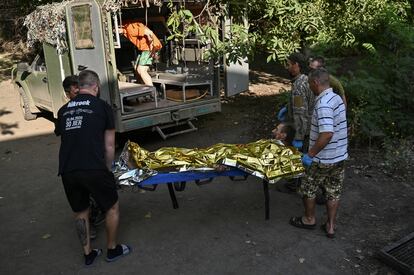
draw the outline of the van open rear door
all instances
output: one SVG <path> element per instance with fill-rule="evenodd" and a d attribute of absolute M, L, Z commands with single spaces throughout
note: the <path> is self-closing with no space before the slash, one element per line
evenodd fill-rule
<path fill-rule="evenodd" d="M 225 56 L 223 61 L 224 71 L 224 84 L 225 92 L 226 96 L 230 96 L 235 95 L 248 90 L 249 88 L 249 66 L 247 58 L 239 62 L 227 64 Z M 224 23 L 224 36 L 228 36 L 231 34 L 231 30 L 232 24 L 231 19 L 228 18 Z M 246 27 L 247 27 L 247 19 L 244 19 Z"/>
<path fill-rule="evenodd" d="M 225 90 L 226 96 L 230 96 L 235 95 L 248 90 L 249 88 L 249 65 L 247 60 L 242 60 L 241 64 L 237 63 L 231 63 L 227 66 L 224 62 L 225 82 Z"/>
<path fill-rule="evenodd" d="M 101 86 L 100 97 L 107 102 L 110 103 L 110 99 L 107 68 L 105 56 L 104 43 L 102 27 L 101 13 L 100 8 L 96 1 L 92 0 L 85 0 L 71 3 L 66 6 L 67 26 L 67 31 L 70 45 L 69 46 L 72 65 L 72 71 L 76 74 L 83 70 L 87 69 L 95 71 L 100 76 Z"/>

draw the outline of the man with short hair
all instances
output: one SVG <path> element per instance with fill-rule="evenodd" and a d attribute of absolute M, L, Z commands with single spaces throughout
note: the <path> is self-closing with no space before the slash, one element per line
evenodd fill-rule
<path fill-rule="evenodd" d="M 98 98 L 100 89 L 100 83 L 98 75 L 94 71 L 86 70 L 79 73 L 79 94 L 60 109 L 58 113 L 58 118 L 55 132 L 61 136 L 61 144 L 59 154 L 59 175 L 61 175 L 65 192 L 70 205 L 75 215 L 76 229 L 84 251 L 85 265 L 91 265 L 97 256 L 102 253 L 102 249 L 91 249 L 90 242 L 89 215 L 89 196 L 93 197 L 102 210 L 106 212 L 107 250 L 106 261 L 113 261 L 129 253 L 132 248 L 123 244 L 116 244 L 116 238 L 119 221 L 119 204 L 116 184 L 111 169 L 115 151 L 115 130 L 112 109 L 106 102 Z"/>
<path fill-rule="evenodd" d="M 338 94 L 342 99 L 346 110 L 347 106 L 347 101 L 344 88 L 339 80 L 331 74 L 329 74 L 329 84 L 331 88 L 332 88 L 334 93 Z M 309 66 L 310 70 L 312 70 L 322 68 L 326 69 L 325 65 L 326 65 L 324 57 L 320 56 L 316 56 L 312 58 L 311 58 L 309 62 Z M 320 192 L 317 193 L 316 202 L 317 204 L 322 205 L 326 204 L 325 195 Z"/>
<path fill-rule="evenodd" d="M 347 102 L 344 88 L 340 81 L 335 77 L 330 74 L 329 77 L 330 86 L 336 94 L 338 94 L 342 99 L 346 109 L 347 105 Z M 309 67 L 312 71 L 314 69 L 325 68 L 325 59 L 321 56 L 317 56 L 312 58 L 311 58 L 309 63 Z"/>
<path fill-rule="evenodd" d="M 90 199 L 90 207 L 91 205 L 90 214 L 90 237 L 92 240 L 96 238 L 97 234 L 97 232 L 96 228 L 99 224 L 103 222 L 105 218 L 103 213 L 99 208 L 99 207 L 92 197 Z M 66 94 L 66 95 L 69 99 L 70 100 L 74 99 L 78 94 L 79 92 L 79 79 L 78 75 L 69 75 L 63 80 L 62 85 Z"/>
<path fill-rule="evenodd" d="M 314 105 L 314 96 L 309 87 L 307 75 L 303 72 L 306 70 L 306 59 L 301 53 L 293 53 L 288 58 L 287 68 L 292 78 L 292 87 L 288 109 L 288 120 L 292 121 L 295 127 L 296 132 L 295 137 L 293 142 L 293 146 L 300 150 L 304 149 L 306 152 L 306 140 L 309 135 L 310 122 Z M 303 146 L 305 141 L 305 147 Z"/>
<path fill-rule="evenodd" d="M 294 125 L 296 133 L 292 145 L 294 147 L 301 151 L 307 152 L 310 124 L 314 103 L 314 96 L 309 87 L 307 75 L 304 73 L 307 67 L 306 64 L 306 58 L 300 53 L 292 53 L 287 59 L 287 69 L 292 78 L 292 88 L 288 105 L 280 110 L 278 116 L 278 120 L 290 122 Z M 292 180 L 288 180 L 284 186 L 290 192 L 296 192 L 300 184 L 300 179 L 294 179 Z M 278 189 L 282 192 L 286 191 L 283 189 Z"/>
<path fill-rule="evenodd" d="M 75 98 L 79 91 L 79 86 L 78 88 L 79 82 L 79 80 L 77 75 L 72 75 L 68 76 L 64 79 L 62 84 L 67 97 L 71 100 L 74 98 Z"/>
<path fill-rule="evenodd" d="M 295 129 L 291 123 L 281 122 L 276 126 L 276 128 L 272 130 L 272 136 L 277 140 L 281 142 L 286 146 L 292 146 L 292 144 L 295 134 Z"/>
<path fill-rule="evenodd" d="M 316 203 L 315 202 L 316 193 L 319 187 L 325 191 L 328 220 L 322 225 L 322 229 L 326 232 L 327 237 L 332 238 L 335 236 L 335 228 L 336 216 L 344 178 L 344 162 L 348 157 L 347 147 L 348 143 L 347 136 L 347 128 L 346 111 L 341 97 L 334 93 L 332 89 L 329 85 L 329 73 L 324 69 L 316 69 L 309 73 L 309 85 L 316 97 L 312 120 L 310 135 L 310 143 L 308 153 L 302 157 L 302 162 L 307 169 L 306 176 L 299 190 L 303 197 L 305 212 L 305 216 L 293 217 L 290 220 L 290 224 L 299 228 L 314 229 L 316 225 L 315 210 Z"/>

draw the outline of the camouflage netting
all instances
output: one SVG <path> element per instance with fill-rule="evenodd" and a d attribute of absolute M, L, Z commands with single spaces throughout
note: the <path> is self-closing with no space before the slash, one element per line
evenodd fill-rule
<path fill-rule="evenodd" d="M 143 7 L 147 6 L 151 4 L 155 6 L 162 6 L 163 2 L 163 0 L 105 0 L 103 6 L 103 8 L 107 10 L 107 11 L 116 12 L 122 8 L 120 7 L 127 7 L 131 5 L 137 5 L 141 7 Z"/>
<path fill-rule="evenodd" d="M 62 2 L 49 4 L 37 7 L 37 9 L 25 17 L 24 26 L 28 27 L 27 38 L 28 47 L 32 47 L 37 42 L 46 42 L 56 47 L 59 52 L 63 51 L 67 48 L 66 37 L 65 14 L 65 6 L 72 1 L 64 1 Z"/>
<path fill-rule="evenodd" d="M 25 17 L 24 26 L 28 28 L 27 37 L 27 42 L 29 47 L 31 47 L 37 42 L 41 43 L 45 42 L 55 46 L 58 52 L 61 53 L 67 49 L 66 32 L 65 6 L 74 1 L 75 0 L 68 0 L 57 3 L 57 2 L 37 7 L 37 9 Z M 131 5 L 138 5 L 142 7 L 147 6 L 147 3 L 157 6 L 161 6 L 163 2 L 162 0 L 106 0 L 103 5 L 103 9 L 112 12 L 116 12 L 123 7 L 127 7 Z"/>

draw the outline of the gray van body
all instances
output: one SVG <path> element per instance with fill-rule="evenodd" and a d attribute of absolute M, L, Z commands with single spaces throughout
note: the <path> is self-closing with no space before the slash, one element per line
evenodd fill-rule
<path fill-rule="evenodd" d="M 85 69 L 96 70 L 101 80 L 100 97 L 113 107 L 117 133 L 149 127 L 156 127 L 165 139 L 160 127 L 164 125 L 186 123 L 194 130 L 190 120 L 202 115 L 221 111 L 220 91 L 223 86 L 227 95 L 233 95 L 248 89 L 248 62 L 226 65 L 224 61 L 218 66 L 211 61 L 205 61 L 202 56 L 209 46 L 195 38 L 190 38 L 177 42 L 167 40 L 169 33 L 165 24 L 166 16 L 165 9 L 161 7 L 143 7 L 131 5 L 117 13 L 106 10 L 102 5 L 106 1 L 86 0 L 72 0 L 65 5 L 66 38 L 67 50 L 57 50 L 56 46 L 46 42 L 42 42 L 42 53 L 35 58 L 31 64 L 19 63 L 12 72 L 13 83 L 21 96 L 21 104 L 26 120 L 35 119 L 37 114 L 43 111 L 52 112 L 55 118 L 60 107 L 68 101 L 62 86 L 62 81 L 66 76 L 76 74 Z M 117 27 L 122 16 L 130 16 L 126 19 L 137 19 L 148 24 L 163 44 L 160 62 L 155 64 L 150 73 L 154 83 L 154 87 L 138 84 L 133 64 L 137 54 L 136 48 L 126 39 L 119 35 Z"/>

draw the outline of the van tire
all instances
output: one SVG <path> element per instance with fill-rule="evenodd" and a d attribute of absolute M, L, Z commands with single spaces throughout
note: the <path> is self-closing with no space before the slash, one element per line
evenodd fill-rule
<path fill-rule="evenodd" d="M 22 88 L 20 86 L 19 90 L 20 96 L 20 105 L 22 109 L 24 119 L 28 121 L 33 120 L 37 119 L 37 115 L 31 112 L 30 109 L 30 103 L 28 98 L 26 94 Z"/>

